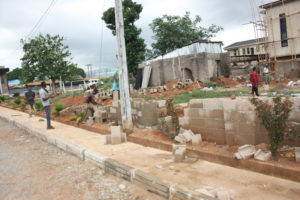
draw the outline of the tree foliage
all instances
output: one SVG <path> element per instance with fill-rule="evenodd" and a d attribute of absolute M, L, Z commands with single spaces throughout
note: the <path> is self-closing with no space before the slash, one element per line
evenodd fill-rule
<path fill-rule="evenodd" d="M 87 77 L 86 76 L 86 75 L 85 71 L 81 68 L 77 67 L 79 68 L 75 68 L 74 75 L 79 75 L 83 78 Z"/>
<path fill-rule="evenodd" d="M 183 17 L 177 16 L 164 15 L 158 18 L 155 18 L 149 26 L 150 26 L 154 34 L 153 38 L 155 41 L 152 45 L 153 51 L 152 55 L 156 56 L 165 54 L 178 48 L 188 45 L 197 41 L 210 41 L 210 39 L 216 35 L 219 31 L 223 30 L 222 26 L 212 25 L 207 28 L 200 26 L 201 20 L 200 16 L 196 15 L 194 20 L 190 19 L 190 14 L 188 11 Z"/>
<path fill-rule="evenodd" d="M 70 58 L 69 58 L 71 54 L 68 49 L 68 46 L 63 44 L 64 38 L 58 35 L 52 36 L 48 34 L 44 36 L 40 34 L 35 38 L 28 41 L 20 40 L 23 45 L 24 56 L 21 58 L 22 64 L 23 75 L 25 79 L 25 82 L 31 82 L 36 78 L 39 80 L 44 80 L 48 78 L 54 82 L 56 80 L 62 79 L 63 81 L 68 80 L 72 80 L 72 78 L 76 73 L 77 68 L 76 64 L 72 63 Z"/>
<path fill-rule="evenodd" d="M 9 80 L 13 80 L 17 79 L 22 80 L 23 73 L 21 68 L 16 68 L 11 71 L 7 73 L 7 79 Z"/>
<path fill-rule="evenodd" d="M 269 104 L 266 100 L 265 102 L 261 100 L 256 98 L 251 98 L 251 102 L 256 108 L 257 113 L 262 122 L 262 123 L 268 132 L 270 141 L 270 150 L 274 158 L 277 154 L 277 150 L 285 139 L 289 139 L 293 138 L 298 137 L 298 132 L 297 128 L 289 124 L 288 121 L 289 115 L 291 111 L 293 103 L 287 97 L 283 102 L 280 97 L 273 98 L 273 105 Z"/>
<path fill-rule="evenodd" d="M 140 38 L 141 29 L 136 27 L 134 23 L 138 20 L 143 8 L 141 4 L 136 3 L 131 0 L 123 0 L 123 10 L 125 39 L 126 49 L 127 61 L 128 69 L 129 73 L 136 74 L 136 70 L 140 62 L 144 61 L 145 57 L 146 46 L 144 39 Z M 106 24 L 107 28 L 111 29 L 114 36 L 116 34 L 115 15 L 115 8 L 110 8 L 104 12 L 102 18 Z"/>

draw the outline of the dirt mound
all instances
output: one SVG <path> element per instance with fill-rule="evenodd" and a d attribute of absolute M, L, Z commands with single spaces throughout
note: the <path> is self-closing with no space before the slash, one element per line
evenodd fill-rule
<path fill-rule="evenodd" d="M 73 105 L 83 105 L 84 103 L 85 97 L 83 96 L 76 96 L 74 97 L 70 96 L 68 97 L 67 97 L 57 101 L 56 103 L 63 103 L 65 108 Z"/>
<path fill-rule="evenodd" d="M 229 88 L 234 87 L 239 84 L 241 84 L 241 82 L 232 80 L 233 79 L 222 77 L 217 77 L 214 82 L 220 82 L 224 87 Z"/>
<path fill-rule="evenodd" d="M 169 81 L 165 84 L 169 90 L 173 88 L 173 84 L 174 86 L 176 84 L 180 81 L 176 79 L 172 80 Z"/>

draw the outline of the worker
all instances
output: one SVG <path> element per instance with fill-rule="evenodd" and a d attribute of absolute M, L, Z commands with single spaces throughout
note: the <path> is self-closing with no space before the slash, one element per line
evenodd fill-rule
<path fill-rule="evenodd" d="M 88 110 L 90 110 L 93 118 L 95 110 L 94 109 L 92 105 L 91 107 L 91 104 L 99 106 L 97 105 L 102 105 L 98 103 L 95 100 L 95 96 L 98 92 L 98 91 L 95 87 L 93 91 L 93 92 L 88 94 L 87 97 L 86 97 L 84 102 L 86 106 L 86 112 L 87 114 Z"/>
<path fill-rule="evenodd" d="M 270 66 L 266 65 L 264 67 L 263 73 L 264 71 L 265 80 L 265 84 L 269 84 L 270 82 L 269 67 Z"/>

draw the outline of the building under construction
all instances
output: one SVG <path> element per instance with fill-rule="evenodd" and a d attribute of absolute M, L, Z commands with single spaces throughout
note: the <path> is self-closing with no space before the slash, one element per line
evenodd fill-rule
<path fill-rule="evenodd" d="M 265 65 L 270 66 L 271 74 L 274 79 L 287 78 L 296 78 L 300 77 L 300 0 L 281 0 L 275 1 L 265 4 L 263 0 L 250 0 L 253 18 L 251 22 L 254 26 L 255 35 L 255 39 L 245 41 L 237 42 L 226 47 L 224 49 L 228 51 L 231 57 L 231 75 L 233 77 L 245 74 L 249 74 L 253 66 L 259 66 L 260 70 Z"/>

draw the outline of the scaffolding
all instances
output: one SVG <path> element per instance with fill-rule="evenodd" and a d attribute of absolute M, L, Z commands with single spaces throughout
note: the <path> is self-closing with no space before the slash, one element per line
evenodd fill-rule
<path fill-rule="evenodd" d="M 294 68 L 295 62 L 300 60 L 297 56 L 296 47 L 296 40 L 300 38 L 299 33 L 294 32 L 293 23 L 292 25 L 291 18 L 300 14 L 300 11 L 292 12 L 288 9 L 286 5 L 291 0 L 282 0 L 272 1 L 271 3 L 265 4 L 264 0 L 250 0 L 251 9 L 252 15 L 252 25 L 253 23 L 255 37 L 257 41 L 258 55 L 258 60 L 260 65 L 267 64 L 270 66 L 272 71 L 275 71 L 276 63 L 285 62 L 292 62 L 292 68 Z M 284 18 L 286 19 L 287 29 L 288 31 L 287 38 L 276 39 L 275 34 L 280 34 L 274 31 L 274 21 L 278 22 L 282 17 L 278 15 L 275 17 L 267 11 L 273 9 L 273 5 L 282 7 L 282 13 L 284 13 Z M 278 47 L 283 41 L 287 41 L 289 50 L 289 55 L 282 56 L 278 56 Z M 260 38 L 265 38 L 265 40 L 261 42 Z"/>

